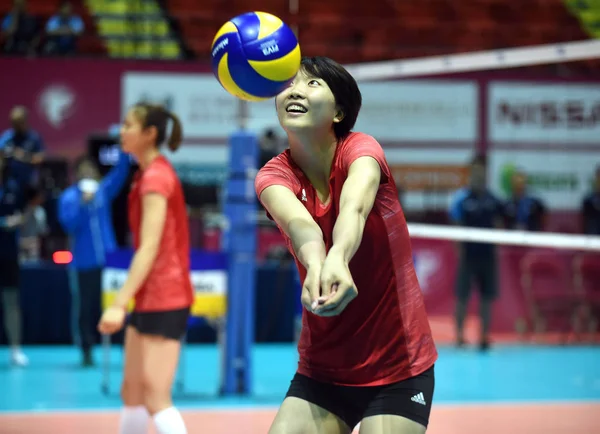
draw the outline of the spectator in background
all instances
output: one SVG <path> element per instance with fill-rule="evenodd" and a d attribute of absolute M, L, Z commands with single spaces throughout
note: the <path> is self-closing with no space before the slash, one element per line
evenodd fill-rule
<path fill-rule="evenodd" d="M 117 249 L 112 219 L 112 201 L 117 197 L 129 175 L 130 167 L 130 157 L 122 152 L 115 167 L 102 180 L 98 167 L 90 158 L 84 157 L 76 163 L 77 183 L 66 189 L 60 197 L 58 207 L 58 218 L 70 238 L 73 260 L 71 264 L 73 274 L 71 280 L 74 304 L 73 311 L 77 317 L 79 330 L 73 330 L 75 340 L 81 348 L 83 357 L 82 362 L 83 366 L 93 366 L 92 347 L 96 340 L 96 325 L 99 319 L 101 310 L 100 302 L 102 289 L 102 272 L 106 259 L 106 255 Z"/>
<path fill-rule="evenodd" d="M 20 245 L 21 259 L 24 261 L 36 261 L 40 259 L 41 247 L 41 237 L 45 235 L 49 232 L 46 213 L 43 204 L 45 200 L 44 194 L 40 191 L 35 189 L 30 189 L 26 194 L 26 207 L 23 218 L 23 223 L 20 232 Z"/>
<path fill-rule="evenodd" d="M 45 48 L 46 54 L 59 55 L 68 55 L 76 52 L 77 40 L 84 30 L 84 24 L 82 19 L 77 15 L 72 13 L 72 5 L 70 1 L 65 1 L 60 5 L 58 13 L 52 16 L 48 21 L 46 25 L 47 42 Z"/>
<path fill-rule="evenodd" d="M 12 10 L 4 18 L 2 22 L 3 51 L 8 54 L 31 54 L 36 48 L 39 41 L 39 37 L 36 19 L 27 13 L 27 5 L 25 0 L 14 0 Z"/>
<path fill-rule="evenodd" d="M 546 208 L 540 199 L 527 193 L 527 177 L 525 173 L 521 171 L 516 171 L 513 175 L 511 181 L 512 185 L 511 198 L 506 202 L 504 210 L 505 226 L 509 229 L 513 229 L 531 231 L 543 231 L 545 224 Z"/>
<path fill-rule="evenodd" d="M 592 235 L 600 235 L 600 165 L 598 165 L 595 171 L 595 174 L 592 192 L 585 197 L 582 203 L 582 208 L 581 212 L 582 216 L 583 230 L 585 234 Z"/>
<path fill-rule="evenodd" d="M 11 351 L 11 364 L 18 366 L 24 366 L 28 365 L 28 359 L 21 349 L 21 312 L 19 296 L 19 279 L 20 271 L 19 262 L 18 229 L 22 222 L 22 214 L 25 198 L 20 184 L 11 177 L 4 155 L 0 151 L 0 292 L 2 296 L 3 314 L 6 332 Z"/>
<path fill-rule="evenodd" d="M 464 326 L 472 283 L 475 279 L 481 296 L 480 303 L 481 332 L 480 345 L 481 350 L 488 350 L 490 343 L 489 335 L 491 320 L 491 312 L 492 304 L 497 292 L 497 280 L 495 246 L 491 244 L 465 242 L 460 245 L 460 254 L 456 285 L 457 304 L 456 310 L 457 345 L 461 347 L 465 345 L 464 334 Z M 487 188 L 487 165 L 484 157 L 478 156 L 472 162 L 470 168 L 470 185 L 457 193 L 452 202 L 450 209 L 450 217 L 452 222 L 463 226 L 481 228 L 492 228 L 500 226 L 502 215 L 502 203 Z"/>
<path fill-rule="evenodd" d="M 10 113 L 10 120 L 12 127 L 4 132 L 0 137 L 0 148 L 11 160 L 8 165 L 12 176 L 20 183 L 26 186 L 31 186 L 37 182 L 37 168 L 43 162 L 44 156 L 44 146 L 40 135 L 29 127 L 27 109 L 22 106 L 15 106 Z"/>

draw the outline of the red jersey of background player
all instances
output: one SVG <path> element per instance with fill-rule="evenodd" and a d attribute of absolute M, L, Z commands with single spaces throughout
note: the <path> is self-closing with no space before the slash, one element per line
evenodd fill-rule
<path fill-rule="evenodd" d="M 137 292 L 135 296 L 135 310 L 140 312 L 174 310 L 191 306 L 193 299 L 193 289 L 190 279 L 190 253 L 188 219 L 182 187 L 174 169 L 164 156 L 158 156 L 144 171 L 138 172 L 129 196 L 129 220 L 135 250 L 139 247 L 142 216 L 142 199 L 145 194 L 152 193 L 157 193 L 167 198 L 167 213 L 160 245 L 157 256 L 149 274 L 143 285 Z"/>
<path fill-rule="evenodd" d="M 339 210 L 339 199 L 351 163 L 360 157 L 372 156 L 381 166 L 381 183 L 371 212 L 366 222 L 360 246 L 349 264 L 358 295 L 339 316 L 321 317 L 303 310 L 302 330 L 298 347 L 300 356 L 298 372 L 316 380 L 342 385 L 373 386 L 393 383 L 418 375 L 432 366 L 437 358 L 437 352 L 433 341 L 421 291 L 414 268 L 408 231 L 404 215 L 399 202 L 397 190 L 381 146 L 374 138 L 362 133 L 352 133 L 336 147 L 329 182 L 331 198 L 326 206 L 321 203 L 314 189 L 299 167 L 293 162 L 289 149 L 268 162 L 258 173 L 255 184 L 258 198 L 264 189 L 272 185 L 281 185 L 290 189 L 306 207 L 323 232 L 326 249 L 331 248 L 333 230 Z M 302 282 L 306 276 L 306 268 L 296 259 Z M 282 230 L 290 252 L 294 253 L 289 239 Z"/>

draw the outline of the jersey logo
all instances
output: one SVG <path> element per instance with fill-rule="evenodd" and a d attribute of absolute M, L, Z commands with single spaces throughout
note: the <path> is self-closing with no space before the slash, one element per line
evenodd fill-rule
<path fill-rule="evenodd" d="M 301 199 L 302 201 L 307 202 L 307 198 L 306 193 L 304 187 L 302 190 Z"/>

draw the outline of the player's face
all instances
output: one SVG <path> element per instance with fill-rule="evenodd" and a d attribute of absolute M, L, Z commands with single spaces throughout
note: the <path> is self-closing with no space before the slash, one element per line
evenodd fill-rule
<path fill-rule="evenodd" d="M 487 178 L 486 169 L 484 165 L 478 164 L 474 164 L 471 168 L 470 178 L 471 182 L 471 187 L 478 189 L 482 189 L 486 187 Z"/>
<path fill-rule="evenodd" d="M 281 125 L 288 133 L 305 131 L 309 129 L 332 129 L 334 124 L 342 119 L 343 115 L 338 108 L 334 96 L 326 82 L 320 78 L 311 76 L 300 70 L 291 85 L 276 97 L 276 107 L 279 120 Z"/>
<path fill-rule="evenodd" d="M 78 171 L 78 178 L 81 179 L 96 179 L 96 180 L 100 179 L 100 174 L 98 170 L 94 164 L 90 162 L 86 161 L 79 166 Z"/>
<path fill-rule="evenodd" d="M 153 144 L 156 137 L 156 133 L 155 128 L 143 128 L 142 122 L 138 114 L 134 110 L 130 110 L 127 115 L 120 130 L 121 146 L 124 152 L 132 154 L 138 154 L 145 151 Z"/>
<path fill-rule="evenodd" d="M 127 114 L 121 127 L 120 134 L 121 146 L 124 152 L 134 154 L 140 150 L 140 141 L 142 129 L 142 124 L 132 109 Z"/>
<path fill-rule="evenodd" d="M 521 194 L 525 191 L 527 179 L 525 175 L 521 173 L 518 173 L 513 176 L 512 182 L 513 186 L 513 192 L 516 194 Z"/>

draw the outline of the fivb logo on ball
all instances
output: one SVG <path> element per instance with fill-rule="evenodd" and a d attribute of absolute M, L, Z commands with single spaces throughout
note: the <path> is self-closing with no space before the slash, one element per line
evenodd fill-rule
<path fill-rule="evenodd" d="M 271 54 L 277 53 L 279 52 L 279 48 L 276 41 L 272 40 L 265 43 L 260 46 L 265 57 L 269 56 Z"/>
<path fill-rule="evenodd" d="M 223 25 L 216 35 L 211 48 L 213 72 L 225 90 L 239 98 L 250 101 L 260 101 L 274 97 L 288 86 L 299 70 L 301 57 L 299 44 L 293 31 L 277 17 L 263 12 L 250 12 L 233 18 Z"/>

